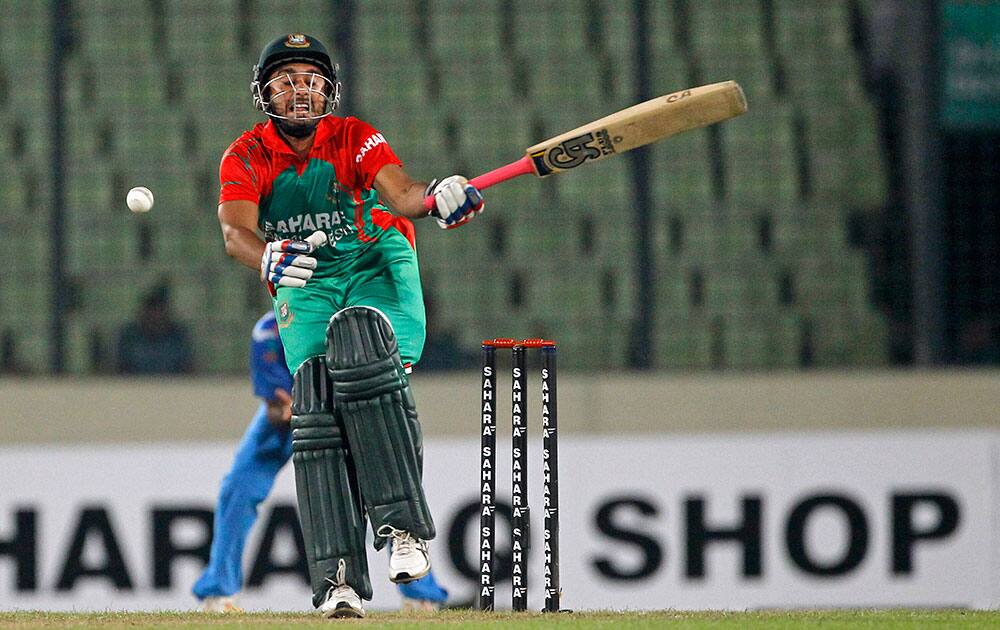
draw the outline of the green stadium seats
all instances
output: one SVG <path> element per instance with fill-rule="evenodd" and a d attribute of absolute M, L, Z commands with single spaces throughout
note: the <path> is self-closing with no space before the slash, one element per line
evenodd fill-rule
<path fill-rule="evenodd" d="M 65 325 L 65 332 L 66 372 L 73 375 L 85 375 L 92 372 L 97 367 L 92 364 L 90 330 L 86 322 L 67 318 Z"/>
<path fill-rule="evenodd" d="M 119 111 L 123 118 L 130 122 L 126 124 L 111 123 L 114 151 L 129 172 L 139 175 L 152 176 L 164 169 L 175 168 L 184 158 L 183 141 L 181 131 L 182 127 L 178 117 L 164 110 L 150 112 L 140 108 Z"/>
<path fill-rule="evenodd" d="M 559 3 L 548 2 L 514 2 L 514 19 L 517 48 L 522 60 L 531 65 L 529 97 L 538 104 L 548 103 L 549 107 L 538 108 L 537 114 L 544 119 L 547 127 L 554 131 L 564 131 L 611 112 L 603 87 L 606 82 L 592 56 L 587 50 L 585 39 L 580 35 L 588 30 L 583 12 L 558 10 Z"/>
<path fill-rule="evenodd" d="M 713 195 L 713 177 L 709 155 L 708 134 L 703 130 L 693 130 L 681 134 L 649 147 L 648 152 L 650 156 L 649 179 L 654 207 L 700 207 L 711 202 Z"/>
<path fill-rule="evenodd" d="M 811 100 L 818 106 L 834 101 L 846 100 L 852 103 L 863 103 L 865 99 L 860 86 L 861 73 L 857 55 L 851 46 L 849 29 L 850 21 L 846 2 L 825 2 L 805 3 L 798 0 L 781 0 L 775 3 L 775 28 L 778 50 L 783 59 L 792 94 L 797 98 Z"/>
<path fill-rule="evenodd" d="M 74 164 L 98 160 L 101 152 L 101 146 L 98 127 L 91 116 L 75 116 L 69 121 L 65 128 L 67 139 L 67 145 Z"/>
<path fill-rule="evenodd" d="M 741 277 L 743 284 L 741 308 L 758 318 L 768 319 L 768 315 L 782 308 L 781 299 L 781 282 L 782 274 L 773 261 L 765 258 L 758 258 L 746 263 L 742 268 Z"/>
<path fill-rule="evenodd" d="M 766 57 L 748 55 L 728 56 L 714 51 L 697 56 L 696 64 L 700 71 L 699 84 L 715 83 L 730 80 L 736 80 L 743 90 L 749 103 L 753 104 L 751 112 L 756 111 L 762 103 L 769 102 L 774 96 L 774 83 L 772 66 Z"/>
<path fill-rule="evenodd" d="M 113 216 L 121 216 L 121 211 L 125 209 L 125 191 L 121 191 L 121 196 L 115 200 L 112 186 L 112 172 L 110 164 L 103 160 L 94 160 L 73 164 L 69 170 L 68 185 L 66 189 L 66 199 L 71 215 L 83 221 L 92 220 L 95 216 L 104 219 Z"/>
<path fill-rule="evenodd" d="M 734 2 L 730 0 L 697 0 L 687 3 L 691 39 L 694 49 L 702 54 L 717 52 L 722 56 L 728 55 L 732 56 L 748 54 L 760 56 L 764 50 L 762 30 L 763 20 L 760 2 Z"/>
<path fill-rule="evenodd" d="M 356 5 L 355 33 L 359 63 L 365 63 L 367 59 L 380 66 L 392 59 L 403 64 L 408 61 L 407 54 L 413 55 L 416 51 L 412 37 L 415 21 L 407 4 L 405 8 L 396 0 L 367 0 Z"/>
<path fill-rule="evenodd" d="M 110 64 L 84 57 L 81 62 L 91 67 L 94 76 L 95 108 L 121 118 L 130 113 L 146 111 L 163 106 L 165 84 L 158 67 L 151 62 L 135 60 L 130 60 L 128 64 Z"/>
<path fill-rule="evenodd" d="M 256 56 L 265 45 L 277 37 L 293 33 L 305 33 L 320 39 L 329 49 L 332 56 L 336 57 L 336 43 L 331 28 L 335 19 L 334 4 L 327 0 L 296 0 L 295 2 L 267 3 L 257 3 L 250 22 L 251 44 L 255 62 Z"/>
<path fill-rule="evenodd" d="M 548 336 L 554 338 L 557 343 L 557 350 L 560 371 L 591 371 L 626 368 L 631 333 L 630 322 L 626 319 L 599 319 L 592 322 L 574 326 L 558 326 Z"/>
<path fill-rule="evenodd" d="M 554 60 L 561 50 L 567 57 L 572 53 L 585 50 L 588 27 L 581 3 L 576 3 L 568 10 L 565 2 L 558 0 L 514 0 L 509 4 L 513 22 L 515 47 L 526 59 L 547 62 Z"/>
<path fill-rule="evenodd" d="M 442 97 L 458 126 L 455 135 L 463 166 L 471 170 L 466 174 L 470 178 L 520 158 L 527 147 L 536 142 L 531 136 L 531 126 L 530 113 L 523 111 L 510 111 L 501 105 L 509 98 L 507 91 L 491 93 L 474 102 L 463 103 L 459 100 L 457 91 L 450 96 L 443 90 Z M 483 64 L 502 73 L 502 64 Z"/>
<path fill-rule="evenodd" d="M 678 55 L 664 42 L 654 43 L 655 48 L 650 51 L 650 83 L 651 93 L 655 96 L 677 92 L 692 87 L 691 83 L 689 63 L 686 59 Z"/>
<path fill-rule="evenodd" d="M 35 325 L 30 327 L 26 326 L 28 318 L 22 317 L 14 328 L 14 338 L 18 356 L 22 364 L 32 373 L 41 374 L 45 373 L 50 368 L 51 346 L 50 341 L 51 337 L 46 320 L 37 319 Z M 43 307 L 49 306 L 40 299 L 46 297 L 35 292 L 26 294 L 29 299 L 36 299 L 40 302 L 30 307 L 23 301 L 26 309 L 31 308 L 39 314 L 43 312 Z"/>
<path fill-rule="evenodd" d="M 809 155 L 813 167 L 811 171 L 817 196 L 822 199 L 842 200 L 866 209 L 880 206 L 886 199 L 885 160 L 875 133 L 876 125 L 874 112 L 871 105 L 825 107 L 806 110 L 806 128 Z"/>
<path fill-rule="evenodd" d="M 245 63 L 250 60 L 243 60 L 237 37 L 239 20 L 236 0 L 214 0 L 207 2 L 200 0 L 173 0 L 165 3 L 166 56 L 168 61 L 180 64 L 189 70 L 199 65 L 207 67 L 224 60 L 239 60 Z M 283 3 L 286 9 L 291 4 Z M 255 51 L 253 61 L 257 61 Z"/>
<path fill-rule="evenodd" d="M 772 348 L 772 336 L 768 320 L 756 317 L 752 313 L 742 312 L 725 318 L 722 333 L 722 340 L 724 351 L 724 367 L 739 370 L 758 370 L 765 369 L 773 365 Z"/>
<path fill-rule="evenodd" d="M 117 0 L 87 0 L 86 5 L 78 5 L 76 12 L 77 18 L 75 22 L 79 47 L 89 59 L 115 59 L 128 64 L 122 64 L 123 68 L 128 67 L 137 60 L 146 61 L 153 59 L 157 53 L 154 49 L 154 39 L 151 35 L 152 14 L 149 9 L 149 3 L 137 2 L 121 2 Z"/>
<path fill-rule="evenodd" d="M 631 214 L 633 182 L 628 158 L 614 158 L 583 166 L 584 170 L 557 175 L 561 202 L 570 209 L 584 209 L 601 210 L 612 215 L 627 216 Z M 551 176 L 548 181 L 543 182 L 542 186 L 551 186 L 555 180 Z"/>
<path fill-rule="evenodd" d="M 767 314 L 771 323 L 770 346 L 769 350 L 771 358 L 769 367 L 780 369 L 793 369 L 801 366 L 802 334 L 802 325 L 799 317 L 793 313 L 781 312 L 776 315 Z"/>
<path fill-rule="evenodd" d="M 5 155 L 11 156 L 16 154 L 16 142 L 17 142 L 14 117 L 5 110 L 0 108 L 0 150 Z M 0 167 L 6 169 L 6 165 Z"/>
<path fill-rule="evenodd" d="M 681 260 L 697 262 L 701 264 L 723 261 L 721 222 L 724 218 L 719 208 L 705 205 L 692 205 L 686 206 L 670 206 L 661 216 L 665 219 L 676 219 L 681 230 L 681 239 L 679 245 Z"/>
<path fill-rule="evenodd" d="M 609 94 L 612 98 L 608 104 L 620 109 L 634 104 L 636 91 L 635 76 L 636 52 L 635 33 L 636 29 L 635 18 L 630 6 L 614 0 L 602 0 L 598 4 L 602 18 L 603 36 L 602 44 L 607 56 L 608 66 L 604 78 Z"/>
<path fill-rule="evenodd" d="M 736 268 L 727 261 L 721 264 L 708 264 L 704 266 L 705 308 L 706 312 L 713 315 L 741 314 L 742 308 L 742 291 L 744 287 L 744 278 L 741 269 Z"/>
<path fill-rule="evenodd" d="M 3 19 L 0 19 L 0 63 L 6 83 L 0 98 L 0 109 L 6 109 L 11 115 L 10 123 L 16 126 L 24 134 L 21 140 L 28 155 L 37 158 L 46 155 L 51 141 L 51 129 L 44 117 L 36 114 L 50 101 L 50 82 L 38 79 L 33 75 L 25 74 L 19 69 L 30 68 L 43 73 L 49 64 L 51 35 L 49 14 L 50 6 L 46 3 L 25 1 L 4 9 Z"/>
<path fill-rule="evenodd" d="M 766 205 L 777 203 L 785 204 L 794 202 L 799 196 L 798 154 L 795 145 L 792 116 L 787 105 L 780 102 L 758 100 L 747 114 L 728 122 L 720 127 L 726 151 L 726 191 L 728 198 L 740 203 L 752 203 Z"/>
<path fill-rule="evenodd" d="M 873 310 L 863 314 L 853 322 L 855 334 L 849 356 L 849 362 L 854 365 L 869 367 L 873 368 L 887 365 L 889 361 L 888 345 L 885 341 L 889 335 L 886 319 L 879 313 Z"/>
<path fill-rule="evenodd" d="M 499 4 L 497 0 L 481 0 L 471 3 L 460 0 L 440 0 L 430 3 L 428 43 L 431 49 L 445 65 L 445 71 L 468 75 L 477 74 L 481 88 L 487 88 L 494 78 L 488 73 L 480 73 L 472 71 L 481 62 L 499 58 L 501 54 L 500 37 L 501 33 Z"/>
<path fill-rule="evenodd" d="M 712 332 L 709 319 L 701 315 L 692 315 L 679 317 L 667 314 L 658 314 L 655 319 L 656 327 L 654 336 L 656 368 L 670 370 L 704 370 L 712 367 Z"/>
<path fill-rule="evenodd" d="M 849 30 L 850 18 L 847 2 L 822 0 L 814 2 L 805 2 L 801 0 L 773 0 L 776 20 L 776 37 L 778 45 L 799 54 L 805 54 L 811 51 L 845 51 L 850 44 Z"/>
<path fill-rule="evenodd" d="M 784 69 L 789 93 L 798 100 L 816 108 L 828 107 L 841 102 L 852 105 L 864 105 L 868 102 L 861 84 L 860 65 L 853 50 L 848 50 L 841 53 L 832 53 L 822 56 L 814 57 L 797 55 L 785 60 Z M 788 55 L 795 55 L 794 51 L 789 51 Z"/>
<path fill-rule="evenodd" d="M 50 55 L 51 33 L 51 7 L 48 3 L 26 0 L 8 2 L 4 7 L 4 19 L 0 21 L 0 57 L 7 67 L 45 67 Z M 44 89 L 45 84 L 41 82 L 20 81 L 18 88 L 31 89 L 35 86 Z M 17 59 L 16 66 L 9 63 Z"/>
<path fill-rule="evenodd" d="M 576 247 L 575 220 L 564 215 L 557 206 L 533 212 L 533 216 L 518 215 L 520 211 L 515 208 L 502 208 L 497 210 L 504 215 L 501 219 L 506 227 L 506 255 L 511 259 L 517 261 L 529 261 L 543 257 L 547 260 L 569 259 L 577 254 Z M 490 216 L 491 221 L 498 219 Z"/>
<path fill-rule="evenodd" d="M 428 295 L 433 292 L 436 326 L 455 331 L 465 348 L 475 353 L 483 336 L 552 336 L 558 340 L 564 369 L 625 368 L 638 304 L 651 300 L 654 367 L 669 370 L 796 368 L 807 354 L 817 366 L 879 365 L 887 360 L 886 318 L 872 306 L 867 255 L 847 244 L 847 217 L 880 211 L 886 195 L 886 170 L 874 107 L 863 89 L 860 61 L 850 39 L 850 2 L 843 0 L 774 0 L 769 4 L 748 0 L 663 0 L 647 4 L 649 93 L 657 96 L 707 82 L 736 79 L 747 92 L 751 111 L 714 129 L 684 133 L 649 147 L 646 179 L 636 179 L 633 156 L 615 158 L 547 179 L 522 177 L 486 191 L 487 211 L 462 230 L 441 231 L 432 220 L 418 221 L 418 253 Z M 246 334 L 268 302 L 253 273 L 225 257 L 215 211 L 218 161 L 230 142 L 264 116 L 253 112 L 248 85 L 258 50 L 274 36 L 303 29 L 325 40 L 341 63 L 343 41 L 334 41 L 339 7 L 324 0 L 289 3 L 260 0 L 137 2 L 94 0 L 74 5 L 74 36 L 66 74 L 67 272 L 80 283 L 81 306 L 67 318 L 69 370 L 80 375 L 98 368 L 91 355 L 95 331 L 111 345 L 119 326 L 133 316 L 142 293 L 163 276 L 172 284 L 175 309 L 194 335 L 201 370 L 242 374 L 246 364 Z M 367 0 L 352 4 L 352 62 L 340 71 L 355 114 L 381 130 L 414 176 L 427 180 L 459 172 L 471 177 L 516 159 L 531 144 L 632 104 L 638 91 L 635 5 L 611 0 L 489 0 L 485 2 Z M 44 247 L 49 231 L 13 217 L 48 216 L 44 168 L 51 153 L 51 125 L 31 112 L 51 98 L 44 82 L 18 82 L 9 70 L 1 77 L 9 89 L 0 96 L 0 149 L 17 158 L 0 169 L 1 226 Z M 37 276 L 15 286 L 5 281 L 0 327 L 16 327 L 26 316 L 43 334 L 18 333 L 19 352 L 41 370 L 48 364 L 51 279 Z M 51 54 L 49 3 L 10 0 L 17 7 L 0 22 L 0 65 L 9 69 L 24 63 L 46 68 Z M 637 185 L 649 193 L 653 268 L 652 296 L 637 289 Z M 123 209 L 125 189 L 146 184 L 157 196 L 152 214 L 134 217 Z M 199 281 L 207 273 L 219 273 L 216 291 Z M 775 50 L 770 49 L 766 19 L 773 19 Z"/>
<path fill-rule="evenodd" d="M 438 118 L 413 119 L 415 118 L 386 116 L 381 120 L 376 118 L 369 120 L 376 128 L 380 129 L 408 172 L 426 181 L 436 177 L 440 178 L 452 174 L 452 162 L 457 156 L 448 153 L 442 128 L 436 124 L 443 122 Z"/>
<path fill-rule="evenodd" d="M 774 232 L 775 214 L 770 204 L 730 204 L 727 208 L 728 221 L 727 226 L 727 250 L 731 257 L 739 261 L 749 258 L 762 258 L 769 259 L 774 255 Z"/>
<path fill-rule="evenodd" d="M 181 102 L 185 113 L 197 121 L 207 121 L 219 126 L 227 134 L 237 134 L 254 123 L 254 108 L 250 85 L 252 77 L 252 68 L 256 61 L 256 52 L 251 58 L 231 60 L 221 59 L 207 66 L 188 67 L 184 64 L 172 63 L 171 70 L 177 78 L 162 92 L 166 98 L 177 98 L 179 104 L 170 109 L 180 109 Z M 169 94 L 168 89 L 176 93 Z"/>
<path fill-rule="evenodd" d="M 505 61 L 498 55 L 485 55 L 479 59 L 442 57 L 437 66 L 441 75 L 439 90 L 440 98 L 438 107 L 467 114 L 483 116 L 492 112 L 496 116 L 509 103 L 513 93 L 510 64 Z M 470 90 L 470 82 L 476 86 Z"/>
<path fill-rule="evenodd" d="M 679 319 L 688 316 L 693 310 L 690 298 L 690 289 L 688 269 L 688 265 L 675 258 L 666 259 L 662 258 L 656 261 L 656 270 L 654 294 L 655 318 Z"/>
<path fill-rule="evenodd" d="M 0 222 L 9 230 L 13 230 L 19 215 L 28 205 L 27 191 L 17 169 L 5 162 L 0 168 L 0 174 L 3 180 L 3 184 L 0 188 L 0 207 L 2 211 L 0 215 Z"/>
<path fill-rule="evenodd" d="M 570 322 L 590 322 L 610 317 L 616 320 L 619 313 L 626 312 L 628 308 L 619 308 L 619 297 L 617 290 L 610 297 L 604 285 L 608 277 L 613 278 L 615 289 L 619 283 L 613 270 L 605 270 L 602 266 L 580 262 L 573 265 L 554 263 L 536 266 L 528 276 L 529 293 L 528 306 L 536 315 L 557 321 Z"/>

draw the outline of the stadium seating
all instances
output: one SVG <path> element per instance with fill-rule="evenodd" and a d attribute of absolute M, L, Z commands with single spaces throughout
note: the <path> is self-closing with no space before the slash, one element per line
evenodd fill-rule
<path fill-rule="evenodd" d="M 43 184 L 51 143 L 51 127 L 46 116 L 50 96 L 50 82 L 38 79 L 48 66 L 51 35 L 48 4 L 23 2 L 16 7 L 5 7 L 0 27 L 0 145 L 6 158 L 0 164 L 0 232 L 26 252 L 35 252 L 39 257 L 49 250 L 50 187 Z M 0 334 L 13 340 L 19 369 L 34 372 L 46 371 L 50 365 L 51 279 L 49 270 L 37 264 L 38 259 L 28 255 L 12 257 L 9 268 L 0 283 Z"/>
<path fill-rule="evenodd" d="M 230 140 L 262 117 L 253 113 L 247 84 L 258 49 L 276 34 L 304 29 L 326 39 L 338 57 L 349 49 L 352 64 L 340 69 L 353 110 L 381 130 L 414 175 L 428 179 L 458 172 L 471 176 L 516 159 L 527 145 L 636 102 L 640 70 L 654 95 L 729 78 L 741 81 L 750 101 L 750 114 L 712 129 L 691 132 L 648 148 L 646 178 L 635 176 L 633 157 L 614 159 L 542 181 L 524 177 L 489 190 L 486 212 L 468 227 L 446 233 L 429 220 L 418 223 L 418 251 L 427 291 L 434 295 L 438 328 L 456 329 L 462 344 L 473 351 L 484 336 L 556 336 L 567 368 L 626 367 L 639 300 L 652 304 L 653 366 L 660 369 L 766 369 L 879 364 L 887 359 L 885 319 L 871 304 L 867 258 L 845 238 L 849 215 L 879 213 L 887 189 L 873 106 L 863 89 L 859 58 L 851 43 L 847 0 L 777 0 L 761 2 L 658 0 L 647 4 L 648 68 L 637 67 L 635 6 L 610 0 L 368 0 L 352 4 L 352 41 L 337 41 L 339 3 L 317 0 L 289 3 L 260 0 L 169 0 L 147 3 L 94 0 L 75 4 L 65 83 L 67 271 L 80 297 L 66 317 L 69 371 L 82 374 L 107 368 L 116 330 L 133 316 L 143 291 L 166 278 L 176 312 L 198 345 L 198 370 L 241 373 L 245 364 L 247 330 L 268 302 L 253 273 L 225 259 L 215 215 L 217 161 Z M 13 64 L 46 67 L 51 54 L 48 3 L 13 0 L 0 29 L 0 148 L 18 159 L 0 164 L 4 213 L 0 227 L 37 243 L 46 241 L 47 187 L 38 185 L 51 153 L 50 126 L 33 112 L 50 98 L 46 82 L 17 80 Z M 51 288 L 47 275 L 23 281 L 1 280 L 0 330 L 14 330 L 19 352 L 36 371 L 47 367 Z M 636 257 L 638 191 L 648 192 L 653 286 L 640 293 Z M 137 184 L 156 192 L 156 209 L 141 218 L 124 212 L 124 191 Z"/>

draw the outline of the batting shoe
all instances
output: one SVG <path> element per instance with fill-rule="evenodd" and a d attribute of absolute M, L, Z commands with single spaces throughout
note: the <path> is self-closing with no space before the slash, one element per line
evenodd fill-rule
<path fill-rule="evenodd" d="M 391 538 L 391 554 L 389 564 L 389 578 L 392 583 L 403 584 L 412 582 L 425 576 L 430 572 L 430 563 L 427 541 L 414 537 L 408 532 L 396 529 L 388 525 L 383 525 L 377 533 L 382 536 Z"/>
<path fill-rule="evenodd" d="M 235 596 L 210 596 L 201 601 L 201 611 L 211 613 L 244 613 L 243 609 L 237 605 Z"/>
<path fill-rule="evenodd" d="M 340 586 L 330 587 L 325 600 L 319 609 L 322 615 L 327 618 L 365 618 L 365 612 L 360 598 L 353 588 L 345 584 Z"/>
<path fill-rule="evenodd" d="M 361 599 L 354 589 L 346 583 L 346 562 L 341 559 L 338 564 L 338 569 L 334 580 L 327 579 L 332 585 L 327 592 L 325 600 L 318 609 L 325 618 L 364 618 L 365 614 Z"/>

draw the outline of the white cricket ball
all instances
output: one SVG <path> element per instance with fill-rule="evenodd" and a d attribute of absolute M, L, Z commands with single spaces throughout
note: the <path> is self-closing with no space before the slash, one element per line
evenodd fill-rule
<path fill-rule="evenodd" d="M 134 213 L 144 213 L 149 211 L 152 207 L 154 203 L 154 198 L 152 193 L 147 187 L 133 187 L 127 194 L 127 207 Z"/>

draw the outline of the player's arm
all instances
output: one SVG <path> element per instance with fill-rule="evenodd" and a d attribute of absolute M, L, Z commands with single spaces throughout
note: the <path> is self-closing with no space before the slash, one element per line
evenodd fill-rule
<path fill-rule="evenodd" d="M 267 286 L 272 295 L 276 294 L 275 286 L 304 287 L 317 265 L 316 259 L 310 255 L 328 241 L 325 233 L 317 231 L 306 240 L 286 240 L 265 242 L 258 236 L 256 223 L 258 203 L 247 200 L 231 200 L 220 203 L 218 212 L 227 254 L 245 266 L 259 270 L 261 279 Z"/>
<path fill-rule="evenodd" d="M 273 425 L 280 428 L 287 428 L 291 417 L 291 401 L 292 377 L 285 362 L 283 348 L 272 316 L 266 315 L 255 325 L 251 339 L 250 354 L 250 376 L 253 387 L 254 394 L 262 399 L 266 406 L 267 419 Z"/>
<path fill-rule="evenodd" d="M 258 269 L 265 249 L 265 242 L 258 236 L 257 229 L 258 203 L 246 200 L 233 200 L 220 203 L 218 210 L 218 216 L 225 244 L 226 254 L 251 269 Z"/>
<path fill-rule="evenodd" d="M 423 204 L 424 193 L 429 183 L 416 180 L 406 173 L 402 167 L 397 164 L 386 164 L 378 172 L 374 180 L 374 186 L 380 197 L 385 202 L 397 213 L 410 219 L 417 219 L 430 216 Z"/>
<path fill-rule="evenodd" d="M 409 176 L 398 164 L 390 163 L 381 167 L 375 177 L 373 184 L 381 199 L 387 203 L 395 212 L 411 219 L 433 216 L 442 228 L 451 228 L 460 226 L 482 211 L 484 204 L 482 196 L 463 176 L 454 175 L 439 181 L 435 179 L 429 183 L 416 180 Z M 429 213 L 424 205 L 424 197 L 434 195 L 436 203 Z"/>

